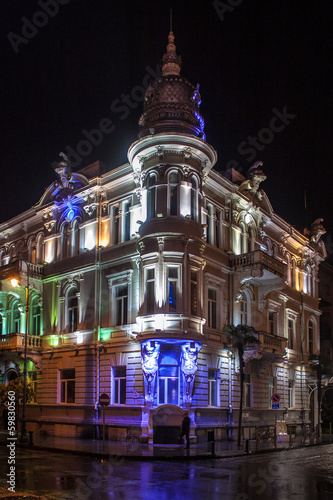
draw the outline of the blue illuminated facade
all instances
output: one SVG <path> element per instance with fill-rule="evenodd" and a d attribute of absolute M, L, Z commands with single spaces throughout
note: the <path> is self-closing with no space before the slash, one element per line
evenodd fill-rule
<path fill-rule="evenodd" d="M 276 418 L 296 427 L 304 422 L 316 424 L 315 383 L 307 355 L 320 352 L 318 284 L 318 266 L 327 253 L 320 238 L 324 231 L 320 219 L 312 225 L 308 237 L 294 230 L 276 214 L 260 185 L 266 178 L 259 162 L 251 167 L 246 178 L 239 174 L 237 184 L 218 173 L 217 153 L 205 138 L 199 89 L 182 77 L 173 34 L 170 32 L 161 76 L 148 86 L 139 125 L 139 138 L 129 146 L 127 164 L 102 174 L 98 162 L 74 173 L 64 154 L 55 169 L 57 178 L 33 208 L 0 226 L 0 272 L 6 269 L 12 257 L 22 257 L 29 265 L 29 379 L 35 390 L 35 401 L 28 405 L 28 430 L 71 437 L 97 436 L 101 421 L 99 395 L 109 393 L 111 402 L 105 413 L 109 439 L 122 439 L 128 434 L 137 435 L 145 442 L 172 442 L 178 439 L 183 412 L 188 410 L 191 421 L 191 440 L 204 440 L 212 430 L 217 438 L 231 438 L 237 425 L 240 402 L 240 362 L 244 363 L 243 428 L 246 436 L 258 425 L 275 423 Z M 24 286 L 13 292 L 3 274 L 0 292 L 0 367 L 4 384 L 21 374 L 24 326 Z M 239 359 L 235 341 L 223 331 L 227 324 L 254 326 L 258 343 L 245 346 L 243 360 Z M 274 392 L 280 395 L 281 407 L 277 410 L 272 409 L 271 396 Z M 22 268 L 23 286 L 27 277 L 27 268 Z"/>

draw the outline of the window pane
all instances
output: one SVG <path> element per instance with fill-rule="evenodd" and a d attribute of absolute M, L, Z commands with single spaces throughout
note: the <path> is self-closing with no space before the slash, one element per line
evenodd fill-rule
<path fill-rule="evenodd" d="M 67 403 L 74 403 L 75 401 L 75 381 L 67 381 Z"/>
<path fill-rule="evenodd" d="M 113 370 L 114 377 L 126 377 L 126 366 L 117 366 L 119 367 L 114 367 Z"/>
<path fill-rule="evenodd" d="M 126 379 L 124 378 L 120 380 L 120 404 L 125 404 L 126 402 Z M 126 372 L 126 367 L 125 370 Z"/>
<path fill-rule="evenodd" d="M 159 404 L 161 404 L 165 403 L 165 380 L 164 378 L 160 378 L 159 381 Z"/>
<path fill-rule="evenodd" d="M 166 401 L 170 404 L 174 404 L 177 405 L 178 403 L 178 378 L 171 378 L 169 379 L 168 380 L 168 401 Z"/>
<path fill-rule="evenodd" d="M 65 399 L 65 382 L 61 382 L 61 402 L 66 402 Z"/>

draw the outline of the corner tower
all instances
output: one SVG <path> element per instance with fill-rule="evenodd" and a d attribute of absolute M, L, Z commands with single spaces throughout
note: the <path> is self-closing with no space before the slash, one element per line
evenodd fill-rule
<path fill-rule="evenodd" d="M 168 39 L 167 50 L 163 57 L 162 76 L 150 84 L 146 91 L 143 112 L 139 121 L 139 139 L 130 146 L 127 157 L 132 166 L 137 185 L 137 192 L 142 206 L 138 244 L 140 281 L 138 325 L 138 339 L 141 343 L 146 403 L 153 405 L 170 404 L 190 406 L 197 363 L 197 355 L 202 345 L 204 319 L 203 314 L 203 278 L 204 260 L 202 256 L 205 246 L 202 223 L 202 187 L 209 172 L 217 160 L 216 151 L 205 141 L 204 122 L 199 110 L 201 101 L 199 86 L 195 87 L 180 75 L 181 59 L 177 54 L 174 42 L 174 35 L 171 30 Z"/>

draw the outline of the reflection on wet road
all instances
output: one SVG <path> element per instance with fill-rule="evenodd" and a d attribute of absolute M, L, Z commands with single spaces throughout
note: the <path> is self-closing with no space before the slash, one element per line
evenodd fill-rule
<path fill-rule="evenodd" d="M 231 459 L 179 462 L 137 462 L 113 457 L 103 462 L 87 457 L 37 451 L 32 452 L 17 450 L 16 475 L 17 490 L 53 493 L 54 498 L 67 498 L 72 500 L 119 499 L 143 500 L 155 498 L 159 500 L 197 499 L 256 500 L 287 500 L 291 499 L 312 500 L 333 500 L 333 445 L 301 449 Z M 3 486 L 7 472 L 7 449 L 0 447 L 0 469 Z"/>

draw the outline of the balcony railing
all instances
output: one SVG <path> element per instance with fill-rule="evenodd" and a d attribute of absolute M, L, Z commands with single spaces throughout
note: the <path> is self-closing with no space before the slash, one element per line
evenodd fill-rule
<path fill-rule="evenodd" d="M 260 250 L 256 250 L 256 251 L 249 253 L 238 255 L 232 255 L 230 258 L 230 267 L 233 268 L 251 269 L 257 267 L 263 270 L 266 269 L 270 272 L 283 278 L 287 277 L 286 276 L 286 265 L 273 257 L 265 253 Z"/>
<path fill-rule="evenodd" d="M 261 349 L 273 349 L 277 351 L 283 351 L 283 353 L 286 347 L 287 347 L 288 339 L 284 337 L 280 337 L 263 331 L 258 331 L 260 343 L 261 343 Z"/>
<path fill-rule="evenodd" d="M 19 350 L 24 349 L 25 334 L 19 333 L 13 333 L 9 334 L 0 336 L 0 350 L 4 349 Z M 27 344 L 27 349 L 32 350 L 41 349 L 41 344 L 42 339 L 40 336 L 28 335 Z"/>

